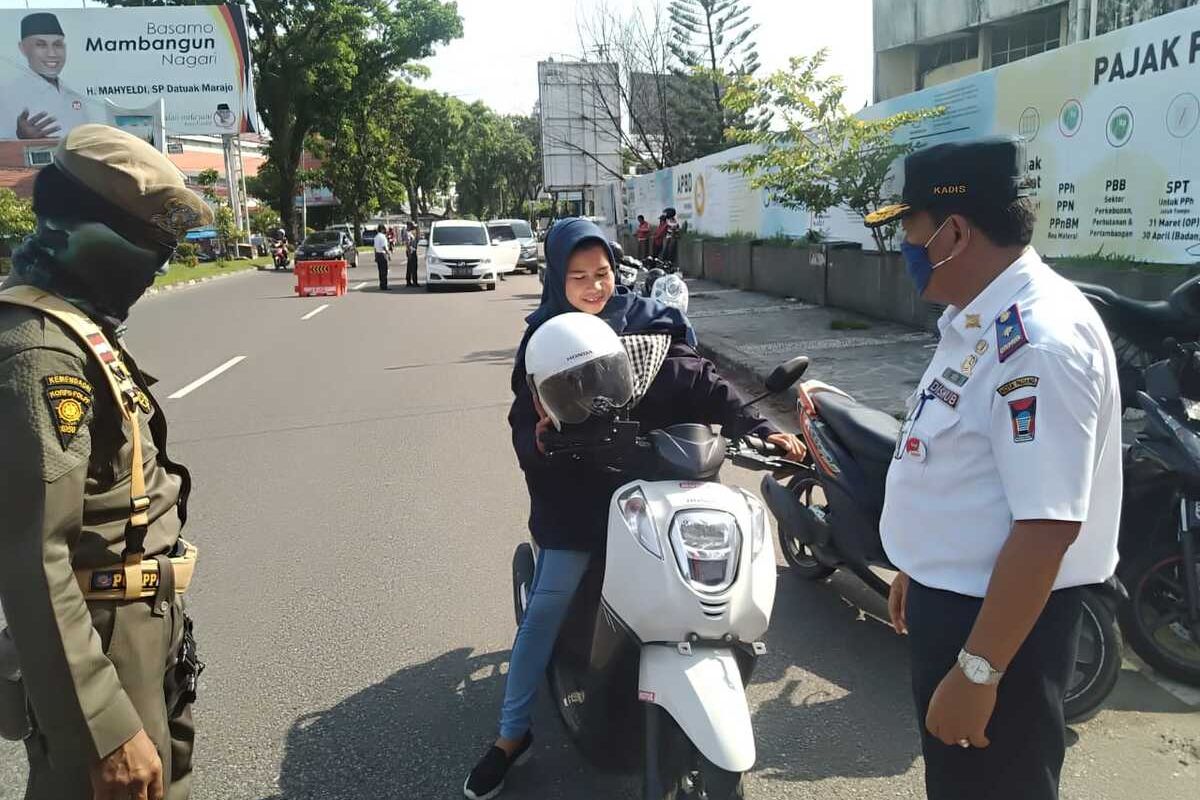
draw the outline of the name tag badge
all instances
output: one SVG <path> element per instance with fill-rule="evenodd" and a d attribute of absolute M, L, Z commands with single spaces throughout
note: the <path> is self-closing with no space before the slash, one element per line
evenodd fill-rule
<path fill-rule="evenodd" d="M 920 463 L 925 461 L 927 457 L 927 447 L 923 441 L 916 437 L 908 437 L 905 446 L 905 455 Z"/>

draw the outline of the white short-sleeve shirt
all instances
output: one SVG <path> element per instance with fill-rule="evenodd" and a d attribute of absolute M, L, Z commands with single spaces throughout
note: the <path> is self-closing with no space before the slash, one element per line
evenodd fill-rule
<path fill-rule="evenodd" d="M 73 128 L 92 121 L 93 109 L 83 96 L 70 89 L 60 80 L 55 84 L 30 71 L 26 71 L 23 76 L 0 89 L 0 138 L 17 138 L 17 118 L 26 111 L 31 118 L 43 113 L 53 119 L 59 129 L 51 138 L 63 138 Z"/>
<path fill-rule="evenodd" d="M 388 254 L 389 243 L 385 233 L 377 233 L 373 242 L 375 254 Z"/>
<path fill-rule="evenodd" d="M 964 309 L 949 307 L 939 322 L 942 339 L 912 399 L 888 475 L 880 533 L 887 556 L 899 568 L 924 585 L 983 598 L 997 558 L 1016 521 L 1041 519 L 1082 522 L 1081 533 L 1066 553 L 1054 589 L 1103 582 L 1115 572 L 1122 489 L 1121 408 L 1114 352 L 1103 324 L 1084 296 L 1029 249 Z"/>

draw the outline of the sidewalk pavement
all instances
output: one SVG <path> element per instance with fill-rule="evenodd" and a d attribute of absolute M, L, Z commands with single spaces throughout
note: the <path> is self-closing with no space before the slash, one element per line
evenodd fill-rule
<path fill-rule="evenodd" d="M 725 373 L 738 377 L 751 387 L 759 387 L 777 365 L 802 354 L 812 359 L 805 379 L 821 380 L 842 389 L 861 402 L 902 417 L 906 399 L 915 388 L 931 358 L 937 342 L 932 334 L 893 323 L 875 320 L 848 311 L 729 288 L 710 281 L 689 279 L 690 303 L 688 315 L 697 333 L 701 351 Z M 786 402 L 794 409 L 794 395 Z"/>

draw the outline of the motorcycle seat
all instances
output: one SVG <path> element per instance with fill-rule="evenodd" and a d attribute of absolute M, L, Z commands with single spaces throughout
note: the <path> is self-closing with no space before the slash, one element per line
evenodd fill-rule
<path fill-rule="evenodd" d="M 1105 286 L 1076 282 L 1076 286 L 1095 304 L 1099 303 L 1112 309 L 1126 318 L 1162 332 L 1164 337 L 1173 335 L 1187 337 L 1200 329 L 1200 319 L 1192 307 L 1195 303 L 1193 290 L 1200 275 L 1175 288 L 1168 300 L 1148 301 L 1126 297 Z"/>
<path fill-rule="evenodd" d="M 865 462 L 877 464 L 889 462 L 893 456 L 901 424 L 898 420 L 882 411 L 868 407 L 835 392 L 823 391 L 811 394 L 818 413 L 846 448 L 858 459 Z"/>

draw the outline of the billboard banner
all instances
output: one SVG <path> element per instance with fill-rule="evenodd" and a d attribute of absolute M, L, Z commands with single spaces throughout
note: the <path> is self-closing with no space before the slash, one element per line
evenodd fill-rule
<path fill-rule="evenodd" d="M 63 137 L 72 127 L 89 122 L 117 124 L 116 116 L 128 116 L 124 109 L 147 108 L 162 100 L 168 135 L 202 134 L 218 135 L 257 131 L 257 121 L 248 35 L 243 7 L 230 5 L 134 8 L 14 9 L 0 10 L 0 139 L 49 139 Z"/>
<path fill-rule="evenodd" d="M 1027 142 L 1027 168 L 1040 209 L 1033 245 L 1049 257 L 1113 255 L 1159 263 L 1193 264 L 1200 260 L 1200 6 L 1174 12 L 1063 48 L 871 106 L 859 113 L 863 118 L 878 118 L 905 111 L 942 107 L 944 114 L 901 131 L 899 137 L 920 147 L 993 135 L 1019 136 Z M 633 180 L 629 212 L 655 219 L 663 206 L 674 205 L 699 231 L 716 236 L 739 231 L 766 237 L 778 234 L 801 236 L 810 228 L 822 229 L 830 238 L 871 243 L 857 215 L 838 209 L 815 221 L 806 213 L 774 207 L 765 193 L 748 189 L 743 177 L 718 171 L 715 165 L 738 157 L 742 151 L 738 148 Z M 900 164 L 893 171 L 892 193 L 900 194 Z"/>

